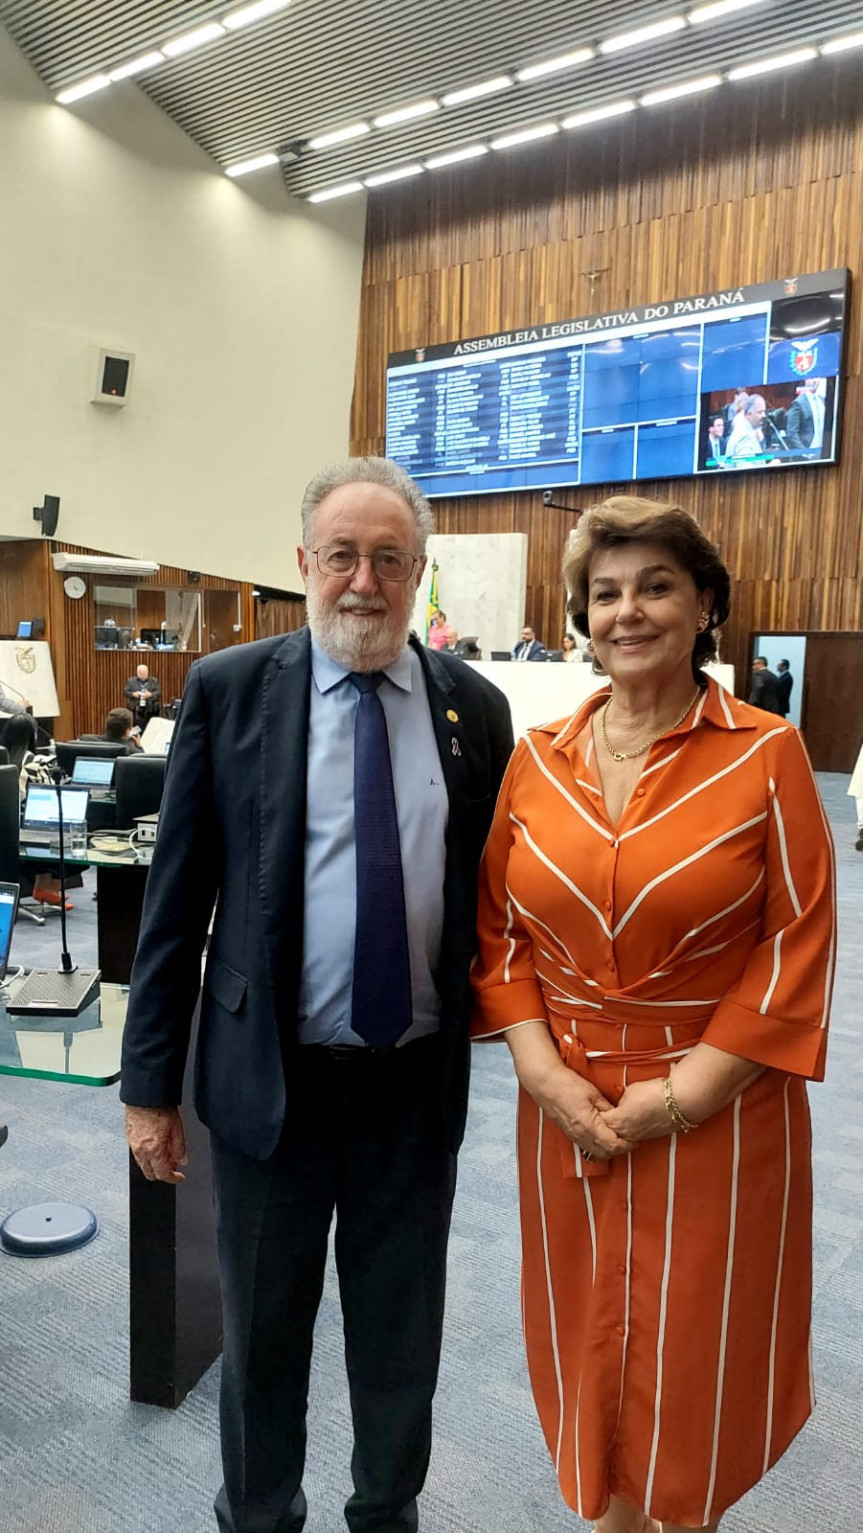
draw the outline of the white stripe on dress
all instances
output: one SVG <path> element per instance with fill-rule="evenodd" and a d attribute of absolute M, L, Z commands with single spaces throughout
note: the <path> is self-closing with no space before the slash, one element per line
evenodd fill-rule
<path fill-rule="evenodd" d="M 649 828 L 663 819 L 686 803 L 747 763 L 750 757 L 778 734 L 787 733 L 786 728 L 773 730 L 758 739 L 744 754 L 712 776 L 705 779 L 668 806 L 651 818 L 621 834 L 620 841 L 631 838 Z"/>
<path fill-rule="evenodd" d="M 599 909 L 583 893 L 576 884 L 563 873 L 539 847 L 531 836 L 523 822 L 519 821 L 515 815 L 511 813 L 510 818 L 522 832 L 526 844 L 542 864 L 547 867 L 564 886 L 588 909 L 594 914 L 604 934 L 611 940 L 612 933 Z"/>
<path fill-rule="evenodd" d="M 631 1304 L 632 1211 L 632 1157 L 630 1153 L 627 1157 L 627 1237 L 625 1266 L 624 1323 L 624 1333 L 622 1350 L 619 1400 L 617 1422 L 618 1428 L 622 1412 L 626 1365 L 630 1330 Z"/>
<path fill-rule="evenodd" d="M 652 1493 L 660 1435 L 663 1374 L 663 1354 L 667 1316 L 668 1293 L 671 1266 L 677 1136 L 673 1133 L 669 1139 L 669 1163 L 664 1264 L 660 1294 L 659 1326 L 657 1342 L 657 1358 L 653 1437 L 645 1492 L 644 1511 L 647 1516 L 651 1516 Z"/>
<path fill-rule="evenodd" d="M 553 1287 L 549 1253 L 547 1222 L 542 1171 L 544 1111 L 538 1107 L 539 1119 L 537 1150 L 537 1181 L 548 1298 L 549 1320 L 553 1358 L 559 1398 L 559 1425 L 555 1463 L 556 1471 L 559 1467 L 563 1427 L 564 1409 L 563 1385 L 559 1351 Z"/>
<path fill-rule="evenodd" d="M 507 920 L 504 932 L 504 937 L 509 939 L 509 946 L 504 963 L 503 974 L 504 983 L 511 983 L 510 972 L 511 961 L 515 951 L 516 939 L 512 934 L 513 918 L 512 900 L 507 899 Z"/>
<path fill-rule="evenodd" d="M 566 802 L 577 812 L 584 822 L 601 835 L 604 840 L 608 840 L 608 829 L 590 816 L 577 800 L 554 775 L 542 759 L 528 735 L 526 743 L 537 767 L 542 774 L 560 794 Z"/>
<path fill-rule="evenodd" d="M 771 777 L 770 786 L 773 796 L 773 805 L 779 839 L 781 859 L 788 893 L 796 916 L 800 917 L 802 913 L 802 908 L 799 901 L 790 868 L 784 822 L 778 795 L 775 790 L 775 783 Z"/>
<path fill-rule="evenodd" d="M 740 1154 L 740 1123 L 742 1094 L 735 1099 L 733 1119 L 733 1153 L 731 1177 L 731 1197 L 729 1215 L 729 1229 L 717 1375 L 711 1467 L 706 1502 L 702 1522 L 706 1525 L 710 1520 L 717 1473 L 720 1428 L 725 1376 L 726 1353 L 735 1248 Z"/>
<path fill-rule="evenodd" d="M 641 890 L 610 935 L 615 940 L 643 901 L 656 888 L 686 868 L 693 865 L 716 849 L 721 845 L 767 819 L 767 811 L 763 812 L 723 833 L 688 857 L 675 864 L 643 886 Z"/>
<path fill-rule="evenodd" d="M 781 1285 L 783 1270 L 790 1188 L 790 1126 L 789 1099 L 790 1076 L 786 1080 L 783 1094 L 785 1138 L 785 1179 L 778 1259 L 775 1285 L 769 1356 L 766 1430 L 762 1474 L 766 1474 L 770 1461 L 770 1452 L 772 1443 L 775 1378 L 775 1362 Z"/>

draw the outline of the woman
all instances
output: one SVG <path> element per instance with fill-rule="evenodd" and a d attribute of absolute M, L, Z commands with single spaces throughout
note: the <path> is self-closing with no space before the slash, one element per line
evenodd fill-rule
<path fill-rule="evenodd" d="M 428 647 L 438 651 L 452 647 L 457 639 L 457 633 L 447 622 L 446 614 L 441 609 L 437 609 L 432 616 L 429 628 Z"/>
<path fill-rule="evenodd" d="M 796 728 L 730 697 L 700 669 L 728 612 L 729 574 L 693 519 L 679 507 L 619 496 L 584 516 L 564 565 L 571 614 L 611 681 L 570 719 L 531 731 L 515 749 L 484 857 L 479 914 L 478 1037 L 506 1034 L 520 1085 L 518 1125 L 526 1345 L 536 1404 L 567 1503 L 604 1533 L 709 1529 L 778 1459 L 810 1414 L 811 1172 L 806 1078 L 822 1078 L 834 949 L 832 848 L 808 759 Z"/>
<path fill-rule="evenodd" d="M 582 659 L 582 654 L 578 647 L 574 638 L 570 633 L 564 633 L 561 646 L 564 661 L 570 663 L 581 663 Z"/>

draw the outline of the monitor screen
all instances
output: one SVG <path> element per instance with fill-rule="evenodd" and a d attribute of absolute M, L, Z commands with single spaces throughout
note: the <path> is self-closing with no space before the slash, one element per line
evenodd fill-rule
<path fill-rule="evenodd" d="M 27 790 L 23 822 L 26 827 L 53 826 L 59 823 L 57 792 L 53 786 L 30 784 Z M 83 823 L 86 817 L 89 795 L 87 789 L 62 787 L 61 792 L 64 824 Z"/>
<path fill-rule="evenodd" d="M 386 452 L 432 497 L 685 477 L 733 469 L 784 468 L 837 461 L 844 331 L 849 293 L 849 271 L 841 269 L 572 320 L 390 355 L 387 373 Z"/>
<path fill-rule="evenodd" d="M 114 758 L 108 759 L 79 755 L 75 760 L 72 775 L 72 783 L 85 785 L 110 786 L 113 778 L 115 762 Z"/>
<path fill-rule="evenodd" d="M 12 883 L 0 883 L 0 981 L 6 975 L 18 903 L 19 885 Z"/>
<path fill-rule="evenodd" d="M 17 638 L 32 638 L 32 620 L 20 620 L 17 626 Z"/>

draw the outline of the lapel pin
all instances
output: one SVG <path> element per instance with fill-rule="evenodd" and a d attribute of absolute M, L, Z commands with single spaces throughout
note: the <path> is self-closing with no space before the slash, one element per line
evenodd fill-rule
<path fill-rule="evenodd" d="M 462 753 L 458 740 L 453 736 L 451 744 L 452 744 L 452 753 L 454 757 L 460 757 Z"/>
<path fill-rule="evenodd" d="M 446 714 L 447 720 L 453 723 L 459 722 L 459 716 L 453 709 L 449 709 Z"/>

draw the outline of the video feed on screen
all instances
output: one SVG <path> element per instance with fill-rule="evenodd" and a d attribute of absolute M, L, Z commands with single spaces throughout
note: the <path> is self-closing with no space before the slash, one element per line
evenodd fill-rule
<path fill-rule="evenodd" d="M 701 397 L 698 472 L 716 472 L 831 461 L 835 458 L 835 378 L 809 376 L 803 381 L 772 383 L 748 382 L 735 388 L 714 390 Z"/>

